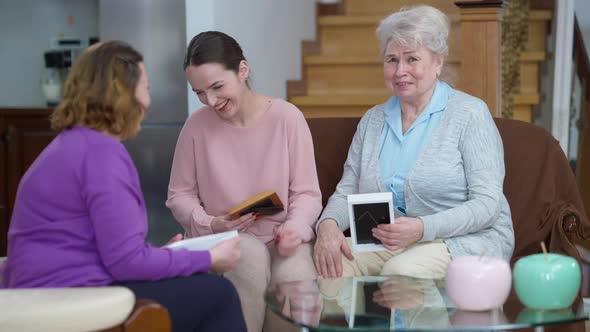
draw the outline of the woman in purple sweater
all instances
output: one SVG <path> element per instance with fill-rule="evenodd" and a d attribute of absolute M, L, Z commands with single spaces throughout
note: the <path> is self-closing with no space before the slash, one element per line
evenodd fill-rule
<path fill-rule="evenodd" d="M 145 242 L 148 218 L 136 168 L 121 141 L 135 136 L 140 129 L 140 124 L 150 104 L 148 81 L 141 54 L 123 42 L 109 41 L 92 47 L 81 56 L 72 69 L 65 86 L 64 100 L 56 109 L 52 116 L 52 127 L 61 132 L 33 163 L 20 182 L 9 231 L 8 257 L 2 271 L 4 288 L 100 286 L 115 284 L 129 287 L 138 298 L 149 298 L 159 302 L 170 311 L 174 331 L 246 331 L 238 296 L 232 284 L 221 276 L 206 273 L 211 270 L 220 273 L 230 270 L 240 257 L 239 238 L 228 240 L 207 251 L 174 250 L 154 247 Z M 180 236 L 175 236 L 172 241 L 179 241 Z"/>

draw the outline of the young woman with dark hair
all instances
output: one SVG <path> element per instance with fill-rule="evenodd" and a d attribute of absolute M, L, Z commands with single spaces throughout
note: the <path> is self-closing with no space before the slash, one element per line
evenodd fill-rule
<path fill-rule="evenodd" d="M 188 235 L 192 237 L 232 230 L 240 231 L 242 256 L 235 267 L 224 275 L 234 283 L 240 295 L 249 332 L 261 331 L 265 316 L 264 292 L 270 284 L 276 282 L 315 279 L 316 275 L 311 253 L 311 241 L 314 236 L 313 225 L 321 210 L 321 197 L 315 165 L 312 137 L 303 115 L 297 107 L 283 100 L 269 97 L 255 92 L 249 83 L 250 68 L 241 48 L 234 38 L 216 30 L 195 35 L 188 46 L 184 64 L 187 79 L 195 94 L 205 106 L 193 113 L 186 122 L 177 143 L 171 175 L 167 204 Z M 284 211 L 270 216 L 248 214 L 236 219 L 229 218 L 228 211 L 235 205 L 256 194 L 268 190 L 275 190 L 285 206 Z"/>

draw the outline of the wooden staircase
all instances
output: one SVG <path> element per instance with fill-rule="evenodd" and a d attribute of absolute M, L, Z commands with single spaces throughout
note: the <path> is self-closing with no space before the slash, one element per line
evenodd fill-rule
<path fill-rule="evenodd" d="M 342 0 L 341 4 L 328 8 L 319 6 L 317 22 L 317 41 L 303 43 L 302 80 L 288 82 L 288 100 L 300 108 L 307 117 L 332 117 L 336 116 L 353 117 L 361 116 L 371 107 L 387 100 L 390 96 L 384 85 L 382 61 L 379 52 L 379 42 L 375 34 L 375 30 L 380 20 L 405 5 L 411 5 L 413 1 L 377 0 Z M 514 96 L 513 108 L 514 118 L 532 122 L 532 107 L 540 102 L 539 89 L 539 65 L 545 58 L 545 42 L 548 24 L 551 18 L 551 12 L 546 10 L 537 10 L 530 13 L 528 45 L 522 55 L 520 68 L 521 78 L 520 94 Z M 446 63 L 456 77 L 453 85 L 461 90 L 461 53 L 463 49 L 459 8 L 450 0 L 428 0 L 420 2 L 439 8 L 451 18 L 451 30 L 449 38 L 449 57 Z M 321 12 L 332 12 L 326 15 Z"/>

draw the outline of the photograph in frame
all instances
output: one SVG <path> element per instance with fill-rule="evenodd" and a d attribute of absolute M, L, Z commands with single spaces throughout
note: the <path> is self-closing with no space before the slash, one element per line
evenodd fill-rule
<path fill-rule="evenodd" d="M 380 224 L 388 224 L 394 222 L 393 201 L 391 192 L 385 192 L 381 193 L 375 193 L 348 195 L 347 199 L 348 203 L 349 217 L 352 244 L 352 248 L 354 252 L 380 251 L 385 249 L 381 242 L 372 235 L 372 229 L 376 227 Z"/>

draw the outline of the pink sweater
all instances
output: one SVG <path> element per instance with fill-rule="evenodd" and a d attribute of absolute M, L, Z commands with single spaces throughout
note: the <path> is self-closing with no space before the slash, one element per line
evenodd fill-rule
<path fill-rule="evenodd" d="M 167 205 L 190 237 L 213 233 L 210 226 L 213 216 L 223 216 L 235 205 L 255 194 L 268 190 L 275 190 L 285 205 L 284 212 L 259 218 L 245 231 L 256 236 L 265 243 L 273 239 L 277 226 L 297 232 L 306 243 L 314 237 L 313 227 L 322 209 L 320 192 L 315 163 L 311 133 L 301 111 L 284 100 L 274 99 L 269 110 L 251 127 L 238 127 L 222 120 L 209 107 L 203 107 L 188 118 L 181 132 L 176 146 L 169 187 Z"/>

